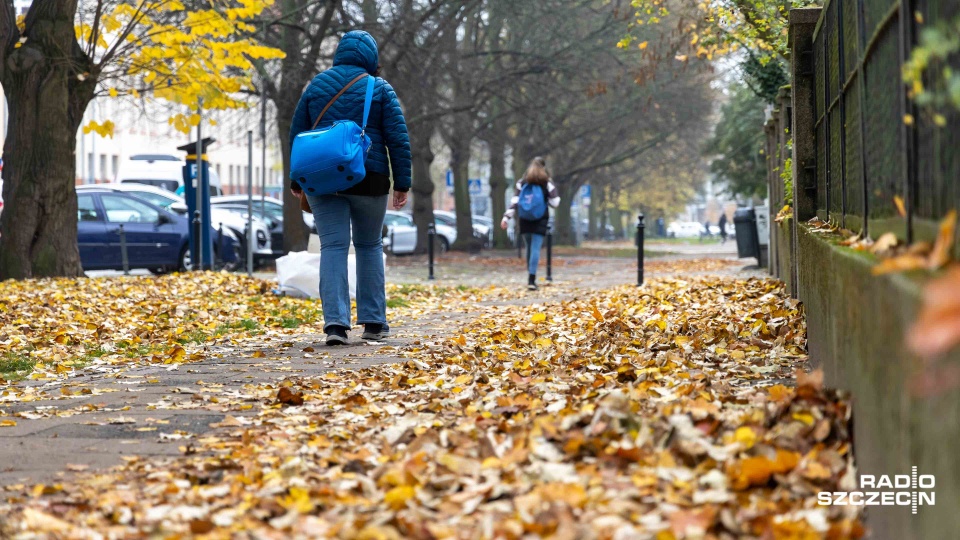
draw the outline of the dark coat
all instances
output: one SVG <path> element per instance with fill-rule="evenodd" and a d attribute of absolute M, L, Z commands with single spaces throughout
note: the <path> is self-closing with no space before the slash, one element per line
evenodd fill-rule
<path fill-rule="evenodd" d="M 393 186 L 396 191 L 408 191 L 411 186 L 411 153 L 409 137 L 404 117 L 396 93 L 390 84 L 377 76 L 366 131 L 372 142 L 365 164 L 369 177 L 350 190 L 364 188 L 363 184 L 380 176 L 390 176 L 392 166 Z M 290 136 L 291 147 L 295 137 L 302 132 L 311 130 L 316 119 L 327 104 L 345 85 L 362 73 L 374 74 L 378 67 L 379 55 L 376 42 L 370 34 L 364 31 L 350 31 L 341 39 L 334 57 L 333 67 L 317 75 L 311 82 L 301 97 L 292 121 Z M 359 126 L 362 122 L 366 87 L 366 79 L 360 79 L 329 108 L 317 128 L 327 127 L 337 120 L 354 120 Z"/>

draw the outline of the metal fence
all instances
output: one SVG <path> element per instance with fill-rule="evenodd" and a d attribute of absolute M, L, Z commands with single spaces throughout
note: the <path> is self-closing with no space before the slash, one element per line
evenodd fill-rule
<path fill-rule="evenodd" d="M 936 221 L 949 210 L 960 207 L 960 116 L 955 109 L 936 111 L 946 117 L 946 124 L 938 126 L 931 111 L 918 110 L 906 90 L 901 71 L 925 25 L 960 18 L 960 0 L 828 0 L 824 5 L 814 36 L 813 59 L 815 92 L 816 190 L 817 215 L 851 230 L 863 230 L 874 237 L 891 230 L 907 241 L 932 239 L 936 233 Z M 960 57 L 954 56 L 948 63 L 953 70 L 960 70 Z M 940 76 L 946 66 L 933 65 L 927 72 Z"/>

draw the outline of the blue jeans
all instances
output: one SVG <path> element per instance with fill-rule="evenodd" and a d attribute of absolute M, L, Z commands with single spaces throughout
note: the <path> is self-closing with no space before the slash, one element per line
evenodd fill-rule
<path fill-rule="evenodd" d="M 527 233 L 523 235 L 528 247 L 527 253 L 528 269 L 528 273 L 532 275 L 536 275 L 540 257 L 540 253 L 545 237 L 544 235 L 532 233 Z"/>
<path fill-rule="evenodd" d="M 350 328 L 351 310 L 348 279 L 348 255 L 352 223 L 353 243 L 356 251 L 357 289 L 356 295 L 358 324 L 376 324 L 387 325 L 386 316 L 385 283 L 382 242 L 382 232 L 388 196 L 333 195 L 308 196 L 308 201 L 312 210 L 321 244 L 320 291 L 325 330 L 334 325 Z"/>

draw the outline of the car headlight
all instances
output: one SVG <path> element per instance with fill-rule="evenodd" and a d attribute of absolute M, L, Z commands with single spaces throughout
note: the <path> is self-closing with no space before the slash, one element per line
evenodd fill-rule
<path fill-rule="evenodd" d="M 267 242 L 267 238 L 266 233 L 262 230 L 257 230 L 256 232 L 257 244 L 259 248 L 265 247 Z"/>

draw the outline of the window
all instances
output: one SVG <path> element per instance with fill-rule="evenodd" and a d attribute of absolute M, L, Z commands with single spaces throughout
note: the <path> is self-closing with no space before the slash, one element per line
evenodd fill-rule
<path fill-rule="evenodd" d="M 112 170 L 111 168 L 111 170 L 114 177 L 117 175 L 119 168 L 119 156 L 117 155 L 113 155 L 111 159 Z"/>
<path fill-rule="evenodd" d="M 385 223 L 389 226 L 413 226 L 413 222 L 412 219 L 404 215 L 396 214 L 387 214 L 385 217 Z"/>
<path fill-rule="evenodd" d="M 168 208 L 175 202 L 177 202 L 175 198 L 166 196 L 159 194 L 150 192 L 130 191 L 130 193 L 153 204 L 162 208 Z"/>
<path fill-rule="evenodd" d="M 229 164 L 228 169 L 228 185 L 233 185 L 234 181 L 234 166 Z"/>
<path fill-rule="evenodd" d="M 99 176 L 96 178 L 105 179 L 108 177 L 107 171 L 107 156 L 104 154 L 100 154 L 99 159 Z"/>
<path fill-rule="evenodd" d="M 172 193 L 179 189 L 180 183 L 175 180 L 147 179 L 125 179 L 120 182 L 126 184 L 142 184 L 160 188 L 172 192 Z"/>
<path fill-rule="evenodd" d="M 78 195 L 78 221 L 84 221 L 88 222 L 93 221 L 100 221 L 100 216 L 98 212 L 92 195 Z"/>
<path fill-rule="evenodd" d="M 146 204 L 133 199 L 116 195 L 102 195 L 101 200 L 106 213 L 107 221 L 114 223 L 157 223 L 159 220 L 159 211 Z"/>

